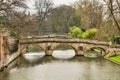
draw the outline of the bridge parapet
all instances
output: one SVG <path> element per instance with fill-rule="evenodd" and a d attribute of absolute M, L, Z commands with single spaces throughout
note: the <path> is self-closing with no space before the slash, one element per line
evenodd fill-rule
<path fill-rule="evenodd" d="M 20 44 L 25 44 L 38 43 L 48 42 L 52 42 L 65 43 L 83 43 L 90 44 L 101 45 L 110 46 L 110 43 L 109 42 L 94 40 L 85 39 L 75 38 L 36 38 L 38 39 L 31 38 L 27 38 L 25 39 L 21 39 L 19 40 Z"/>

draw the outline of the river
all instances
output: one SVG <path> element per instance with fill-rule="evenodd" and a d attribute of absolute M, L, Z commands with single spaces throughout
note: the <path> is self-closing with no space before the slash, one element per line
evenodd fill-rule
<path fill-rule="evenodd" d="M 57 51 L 53 53 L 57 53 L 59 54 L 57 58 L 56 55 L 53 58 L 52 56 L 36 57 L 35 56 L 35 55 L 40 56 L 37 54 L 32 55 L 32 57 L 29 56 L 31 55 L 25 55 L 28 57 L 22 56 L 19 58 L 21 61 L 19 65 L 20 66 L 15 66 L 8 72 L 10 73 L 6 73 L 4 72 L 0 73 L 0 80 L 120 80 L 120 66 L 109 61 L 104 59 L 105 58 L 89 58 L 82 56 L 74 56 L 75 57 L 71 58 L 73 56 L 68 55 L 62 55 L 62 58 L 60 55 L 61 51 Z M 64 53 L 71 53 L 71 51 L 69 50 Z M 35 57 L 35 59 L 33 58 Z"/>

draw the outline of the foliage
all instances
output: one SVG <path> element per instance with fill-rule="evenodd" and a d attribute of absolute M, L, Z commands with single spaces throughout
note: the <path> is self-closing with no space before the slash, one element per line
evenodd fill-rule
<path fill-rule="evenodd" d="M 82 33 L 83 33 L 81 29 L 75 26 L 71 27 L 70 28 L 70 32 L 71 36 L 76 38 L 81 37 Z"/>
<path fill-rule="evenodd" d="M 70 22 L 70 26 L 81 26 L 82 25 L 81 16 L 75 13 L 76 14 L 71 15 Z"/>
<path fill-rule="evenodd" d="M 102 50 L 101 48 L 95 48 L 94 51 L 99 52 L 103 51 Z"/>
<path fill-rule="evenodd" d="M 112 38 L 112 41 L 118 44 L 120 44 L 120 36 L 116 36 Z"/>
<path fill-rule="evenodd" d="M 72 6 L 65 5 L 61 5 L 52 9 L 50 14 L 46 22 L 47 25 L 43 27 L 47 27 L 48 26 L 47 30 L 48 28 L 50 32 L 51 29 L 51 32 L 56 33 L 68 33 L 69 31 L 69 27 L 72 26 L 76 25 L 79 26 L 80 24 L 80 16 L 78 17 L 77 15 L 76 17 L 75 10 Z"/>
<path fill-rule="evenodd" d="M 91 28 L 93 29 L 85 30 L 87 31 L 82 34 L 82 38 L 93 38 L 95 35 L 97 31 L 97 29 L 95 28 Z"/>
<path fill-rule="evenodd" d="M 31 14 L 29 12 L 27 15 L 28 7 L 26 1 L 27 0 L 1 0 L 0 3 L 0 29 L 2 28 L 6 28 L 11 31 L 11 35 L 16 37 L 23 36 L 23 35 L 26 36 L 29 34 L 36 35 L 40 35 L 38 34 L 42 33 L 46 34 L 47 32 L 50 33 L 68 33 L 69 31 L 70 26 L 81 26 L 81 30 L 80 28 L 71 28 L 71 29 L 70 33 L 72 37 L 91 38 L 93 38 L 95 35 L 95 39 L 101 40 L 105 40 L 109 41 L 112 39 L 113 41 L 117 39 L 113 36 L 120 35 L 120 15 L 119 0 L 103 0 L 103 2 L 102 2 L 99 0 L 79 0 L 73 5 L 62 5 L 54 7 L 53 6 L 53 0 L 34 0 L 35 2 L 34 7 L 36 12 Z M 90 30 L 82 31 L 82 28 L 86 29 L 90 29 Z M 89 28 L 94 28 L 92 30 Z"/>
<path fill-rule="evenodd" d="M 120 36 L 114 36 L 113 39 L 114 40 L 120 39 Z"/>
<path fill-rule="evenodd" d="M 88 32 L 84 32 L 82 35 L 82 38 L 88 38 L 89 37 L 89 33 Z"/>
<path fill-rule="evenodd" d="M 90 29 L 85 31 L 84 33 L 79 27 L 73 26 L 74 27 L 70 27 L 70 34 L 72 37 L 81 38 L 79 37 L 84 38 L 93 38 L 95 35 L 97 31 L 97 29 L 95 28 Z"/>

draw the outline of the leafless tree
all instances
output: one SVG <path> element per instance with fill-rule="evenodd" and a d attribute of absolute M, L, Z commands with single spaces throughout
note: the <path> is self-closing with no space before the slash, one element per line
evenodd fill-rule
<path fill-rule="evenodd" d="M 0 12 L 4 11 L 8 13 L 12 11 L 20 11 L 20 8 L 22 11 L 22 9 L 26 9 L 27 7 L 27 6 L 24 2 L 24 0 L 1 0 L 0 3 Z M 18 8 L 19 10 L 17 10 Z"/>
<path fill-rule="evenodd" d="M 77 9 L 77 13 L 81 16 L 83 24 L 83 26 L 87 29 L 92 27 L 96 27 L 100 25 L 103 17 L 102 13 L 103 15 L 103 7 L 101 3 L 100 4 L 99 0 L 79 0 L 79 1 L 75 3 L 75 8 Z"/>
<path fill-rule="evenodd" d="M 120 19 L 120 0 L 104 0 L 104 1 L 107 5 L 110 12 L 112 19 L 113 17 L 114 23 L 115 23 L 117 28 L 118 28 L 118 29 L 120 33 L 120 21 L 119 23 Z"/>
<path fill-rule="evenodd" d="M 50 13 L 50 11 L 52 8 L 53 3 L 52 0 L 36 0 L 35 3 L 36 8 L 37 12 L 37 18 L 38 28 L 38 32 L 41 33 L 44 28 L 42 25 L 42 24 L 44 21 L 45 19 L 46 21 L 47 17 Z M 43 28 L 43 29 L 42 30 L 42 28 Z"/>
<path fill-rule="evenodd" d="M 15 35 L 21 37 L 19 36 L 24 36 L 33 35 L 36 30 L 35 22 L 35 18 L 34 15 L 28 14 L 25 13 L 27 12 L 17 12 L 13 15 L 10 16 L 12 17 L 11 20 L 9 22 L 11 27 L 10 28 L 12 32 L 13 30 Z"/>
<path fill-rule="evenodd" d="M 17 25 L 22 25 L 23 24 L 22 20 L 23 22 L 22 18 L 20 23 L 20 18 L 26 16 L 21 14 L 24 13 L 27 8 L 28 8 L 25 2 L 25 0 L 1 0 L 0 3 L 0 17 L 1 17 L 0 21 L 5 21 L 5 25 L 1 26 L 0 28 L 8 28 L 6 29 L 11 30 L 12 33 L 13 31 L 15 28 L 18 29 L 20 30 L 14 30 L 16 31 L 13 32 L 17 33 L 15 32 L 19 33 L 17 31 L 21 30 L 20 29 L 21 27 Z M 6 17 L 6 19 L 2 19 L 5 17 Z"/>

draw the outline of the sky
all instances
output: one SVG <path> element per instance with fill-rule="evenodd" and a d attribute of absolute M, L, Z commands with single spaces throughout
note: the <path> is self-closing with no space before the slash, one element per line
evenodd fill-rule
<path fill-rule="evenodd" d="M 57 6 L 63 4 L 68 4 L 66 5 L 72 4 L 76 1 L 78 0 L 53 0 L 54 4 Z"/>
<path fill-rule="evenodd" d="M 54 6 L 58 6 L 63 4 L 70 5 L 74 3 L 74 2 L 78 0 L 53 0 Z M 27 11 L 29 11 L 33 13 L 34 13 L 34 7 L 33 9 L 34 1 L 35 0 L 27 0 L 27 3 L 28 7 L 32 8 Z"/>

